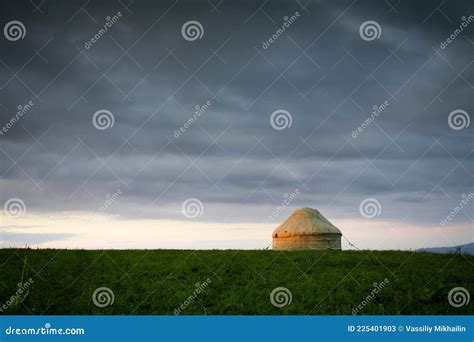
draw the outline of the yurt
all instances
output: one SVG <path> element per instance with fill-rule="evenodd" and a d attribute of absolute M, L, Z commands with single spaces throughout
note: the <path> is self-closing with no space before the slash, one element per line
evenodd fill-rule
<path fill-rule="evenodd" d="M 341 238 L 342 234 L 340 230 L 330 222 L 317 210 L 310 208 L 302 208 L 295 211 L 288 219 L 275 229 L 272 235 L 273 241 L 273 249 L 278 250 L 341 250 Z"/>

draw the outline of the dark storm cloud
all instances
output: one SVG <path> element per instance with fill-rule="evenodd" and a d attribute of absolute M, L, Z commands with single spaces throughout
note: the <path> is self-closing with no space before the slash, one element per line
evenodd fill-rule
<path fill-rule="evenodd" d="M 431 224 L 439 222 L 439 214 L 458 204 L 461 194 L 472 191 L 473 157 L 472 125 L 458 132 L 448 127 L 447 116 L 454 108 L 473 113 L 472 26 L 468 28 L 443 51 L 438 46 L 473 12 L 468 0 L 440 6 L 429 1 L 389 3 L 370 1 L 342 1 L 337 3 L 314 1 L 223 2 L 216 7 L 207 1 L 131 2 L 89 2 L 63 2 L 48 2 L 36 9 L 30 2 L 3 3 L 2 23 L 20 19 L 28 29 L 25 39 L 14 42 L 1 39 L 1 96 L 0 123 L 2 127 L 14 117 L 17 106 L 33 101 L 35 105 L 0 138 L 1 202 L 11 197 L 22 197 L 31 211 L 97 210 L 109 194 L 121 188 L 123 195 L 109 211 L 127 217 L 180 218 L 180 202 L 189 197 L 199 197 L 206 205 L 205 220 L 260 220 L 289 193 L 300 188 L 301 194 L 292 205 L 321 207 L 335 216 L 358 216 L 358 205 L 365 197 L 376 197 L 382 202 L 385 217 Z M 204 28 L 203 38 L 189 43 L 181 35 L 181 26 L 188 20 L 198 20 Z M 114 113 L 115 126 L 101 132 L 92 125 L 92 115 L 102 108 Z M 383 28 L 380 39 L 368 42 L 359 37 L 359 25 L 373 19 Z M 283 108 L 292 114 L 292 126 L 279 132 L 270 125 L 271 113 Z M 120 11 L 123 16 L 89 50 L 83 47 L 103 26 L 106 18 Z M 298 10 L 299 18 L 265 50 L 262 46 L 281 26 L 285 16 L 291 17 Z M 177 138 L 173 134 L 193 115 L 194 107 L 211 101 L 209 108 Z M 373 105 L 390 104 L 354 139 L 352 134 L 371 114 Z"/>

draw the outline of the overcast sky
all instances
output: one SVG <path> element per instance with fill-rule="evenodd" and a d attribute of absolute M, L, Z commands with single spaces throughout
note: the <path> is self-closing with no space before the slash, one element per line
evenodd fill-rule
<path fill-rule="evenodd" d="M 399 240 L 397 249 L 424 245 L 404 242 L 411 230 L 415 239 L 441 231 L 445 239 L 434 244 L 473 242 L 473 201 L 468 201 L 444 228 L 439 223 L 473 191 L 474 157 L 473 123 L 454 130 L 447 117 L 453 112 L 468 120 L 473 115 L 474 63 L 473 7 L 470 1 L 435 2 L 431 1 L 340 1 L 166 1 L 134 1 L 48 1 L 41 4 L 28 1 L 1 1 L 1 22 L 4 29 L 13 19 L 25 25 L 24 38 L 16 39 L 3 30 L 0 44 L 0 204 L 16 197 L 26 203 L 23 217 L 2 214 L 0 246 L 58 243 L 62 246 L 88 246 L 78 222 L 109 218 L 130 235 L 145 220 L 152 227 L 138 238 L 127 237 L 128 247 L 155 247 L 257 247 L 270 243 L 271 231 L 297 207 L 317 207 L 329 220 L 345 224 L 339 228 L 361 246 L 378 248 L 372 237 L 385 234 L 384 227 L 412 227 L 390 238 Z M 115 123 L 102 131 L 93 125 L 94 112 L 109 110 Z M 380 202 L 376 218 L 361 216 L 359 205 L 368 198 Z M 197 218 L 183 215 L 182 204 L 191 197 L 200 200 Z M 198 37 L 182 35 L 184 23 L 198 21 Z M 270 120 L 277 110 L 292 121 L 280 128 Z M 198 106 L 209 104 L 193 123 L 178 134 Z M 9 127 L 18 107 L 31 102 L 31 108 Z M 215 238 L 193 237 L 185 232 L 193 227 Z M 367 21 L 375 30 L 375 37 L 366 35 L 360 29 Z M 268 217 L 290 197 L 290 201 L 269 222 Z M 115 17 L 114 23 L 103 32 L 107 17 Z M 90 239 L 112 239 L 113 231 Z M 369 118 L 374 119 L 356 134 L 352 133 Z M 363 234 L 354 227 L 373 227 Z M 375 117 L 372 107 L 384 105 Z M 453 35 L 451 43 L 440 44 Z M 286 18 L 290 22 L 281 33 Z M 103 207 L 109 197 L 114 202 Z"/>

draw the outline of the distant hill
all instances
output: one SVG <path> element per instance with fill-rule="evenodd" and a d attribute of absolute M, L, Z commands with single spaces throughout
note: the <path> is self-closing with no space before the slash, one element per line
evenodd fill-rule
<path fill-rule="evenodd" d="M 423 252 L 439 253 L 444 254 L 450 254 L 458 252 L 465 254 L 467 254 L 474 255 L 474 243 L 470 243 L 468 244 L 461 245 L 457 246 L 445 247 L 441 247 L 425 248 L 419 249 L 416 251 Z"/>

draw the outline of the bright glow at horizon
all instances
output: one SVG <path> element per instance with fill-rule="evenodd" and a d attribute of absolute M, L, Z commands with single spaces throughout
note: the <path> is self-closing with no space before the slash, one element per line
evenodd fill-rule
<path fill-rule="evenodd" d="M 107 215 L 97 216 L 86 213 L 50 213 L 49 215 L 30 213 L 19 218 L 13 219 L 3 216 L 0 222 L 0 247 L 62 248 L 101 249 L 259 249 L 271 247 L 271 234 L 280 222 L 272 224 L 250 223 L 218 223 L 169 220 L 125 220 Z M 330 221 L 340 228 L 346 238 L 361 249 L 416 249 L 425 247 L 450 246 L 472 242 L 472 226 L 468 224 L 458 224 L 447 227 L 427 227 L 376 220 L 351 220 L 334 218 Z M 343 238 L 343 249 L 352 249 L 347 243 Z"/>

